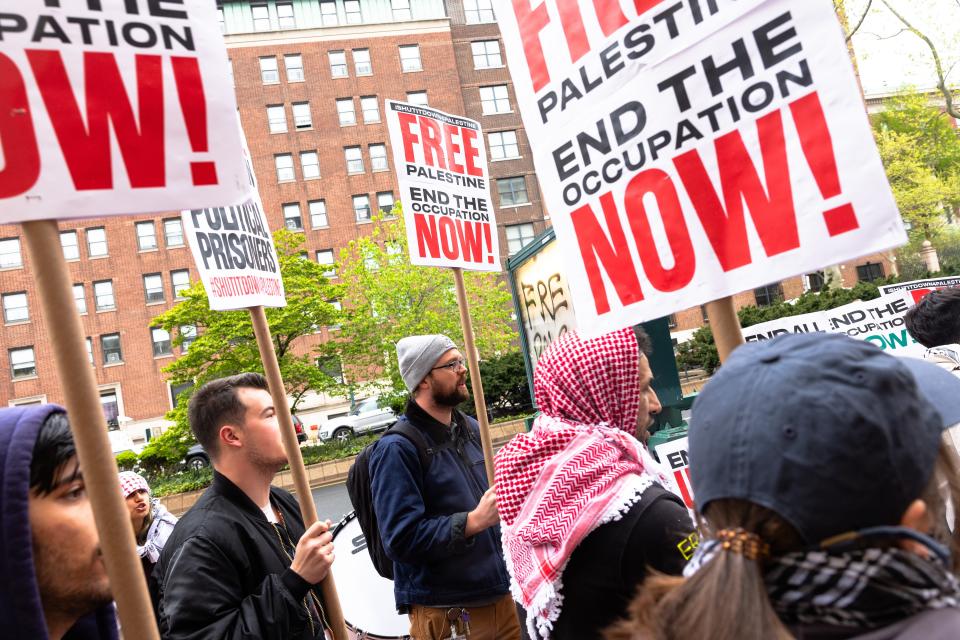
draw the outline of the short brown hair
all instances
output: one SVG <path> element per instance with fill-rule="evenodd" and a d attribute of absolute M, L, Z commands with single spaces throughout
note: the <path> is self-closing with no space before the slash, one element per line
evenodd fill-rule
<path fill-rule="evenodd" d="M 270 391 L 265 376 L 258 373 L 244 373 L 210 381 L 203 385 L 190 399 L 188 412 L 191 429 L 195 437 L 212 459 L 216 458 L 219 452 L 218 437 L 219 428 L 228 423 L 242 423 L 245 417 L 246 407 L 238 397 L 237 389 L 242 388 L 260 389 Z"/>

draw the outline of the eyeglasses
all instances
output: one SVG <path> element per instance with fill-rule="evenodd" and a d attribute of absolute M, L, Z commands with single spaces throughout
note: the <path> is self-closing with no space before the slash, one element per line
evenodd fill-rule
<path fill-rule="evenodd" d="M 460 358 L 443 365 L 438 366 L 431 369 L 432 370 L 445 369 L 451 371 L 456 371 L 461 368 L 465 368 L 466 362 L 464 358 Z"/>

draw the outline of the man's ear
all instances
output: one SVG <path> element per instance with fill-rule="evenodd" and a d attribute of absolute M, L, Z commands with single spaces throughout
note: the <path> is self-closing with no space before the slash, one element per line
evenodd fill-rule
<path fill-rule="evenodd" d="M 235 426 L 230 424 L 226 424 L 221 427 L 218 433 L 221 447 L 240 447 L 243 445 L 242 430 Z"/>
<path fill-rule="evenodd" d="M 929 534 L 933 525 L 927 505 L 923 500 L 917 499 L 910 504 L 905 511 L 901 519 L 900 525 L 906 528 L 912 529 L 920 533 Z M 903 539 L 898 542 L 899 546 L 904 549 L 925 558 L 930 556 L 930 551 L 926 546 L 916 541 Z"/>

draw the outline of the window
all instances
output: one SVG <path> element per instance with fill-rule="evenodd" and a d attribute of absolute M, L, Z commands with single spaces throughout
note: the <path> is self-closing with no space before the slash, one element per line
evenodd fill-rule
<path fill-rule="evenodd" d="M 95 257 L 106 256 L 108 252 L 107 242 L 105 230 L 102 226 L 98 228 L 91 228 L 86 230 L 86 235 L 89 257 Z"/>
<path fill-rule="evenodd" d="M 482 113 L 487 114 L 506 113 L 510 112 L 510 107 L 507 88 L 507 85 L 494 85 L 496 86 L 481 87 L 479 89 L 481 101 Z"/>
<path fill-rule="evenodd" d="M 856 269 L 858 281 L 863 282 L 867 282 L 877 280 L 884 277 L 884 271 L 882 265 L 878 263 L 869 263 L 869 262 L 863 265 L 858 265 Z"/>
<path fill-rule="evenodd" d="M 339 357 L 333 355 L 317 358 L 316 363 L 318 368 L 325 374 L 337 382 L 343 384 L 345 379 L 344 378 L 342 364 Z"/>
<path fill-rule="evenodd" d="M 337 26 L 339 22 L 335 2 L 331 1 L 321 1 L 320 3 L 321 19 L 322 26 Z"/>
<path fill-rule="evenodd" d="M 358 24 L 362 23 L 362 15 L 359 0 L 344 0 L 344 8 L 347 24 Z"/>
<path fill-rule="evenodd" d="M 329 266 L 330 268 L 324 271 L 323 275 L 328 278 L 333 278 L 337 276 L 337 270 L 335 264 L 334 251 L 331 249 L 325 249 L 316 251 L 316 259 L 318 263 L 323 266 Z"/>
<path fill-rule="evenodd" d="M 115 309 L 115 301 L 113 289 L 112 280 L 93 282 L 93 287 L 95 302 L 95 309 L 98 311 L 110 310 Z"/>
<path fill-rule="evenodd" d="M 379 104 L 377 96 L 365 96 L 360 98 L 361 109 L 364 123 L 373 123 L 380 122 Z"/>
<path fill-rule="evenodd" d="M 308 201 L 308 212 L 310 217 L 311 227 L 315 229 L 329 226 L 328 225 L 328 221 L 325 200 L 318 200 Z"/>
<path fill-rule="evenodd" d="M 403 45 L 399 46 L 399 51 L 402 72 L 414 72 L 423 70 L 420 55 L 419 46 L 415 44 L 413 45 Z"/>
<path fill-rule="evenodd" d="M 251 9 L 254 28 L 254 31 L 269 31 L 271 27 L 268 9 L 266 5 L 252 5 Z"/>
<path fill-rule="evenodd" d="M 303 82 L 305 79 L 302 58 L 301 54 L 288 54 L 284 56 L 284 62 L 287 82 Z"/>
<path fill-rule="evenodd" d="M 361 147 L 346 147 L 344 150 L 347 167 L 347 173 L 350 174 L 363 173 L 364 171 L 362 152 Z"/>
<path fill-rule="evenodd" d="M 270 56 L 268 57 L 260 57 L 259 60 L 261 75 L 262 84 L 274 84 L 279 83 L 279 76 L 277 60 L 275 56 Z"/>
<path fill-rule="evenodd" d="M 191 344 L 197 339 L 197 330 L 195 325 L 184 325 L 179 327 L 180 335 L 182 339 L 181 348 L 181 353 L 187 353 Z"/>
<path fill-rule="evenodd" d="M 92 340 L 90 337 L 86 337 L 85 339 L 88 356 L 88 359 L 91 365 L 94 364 L 93 348 L 92 344 Z"/>
<path fill-rule="evenodd" d="M 822 290 L 825 283 L 825 274 L 821 271 L 811 273 L 806 275 L 808 287 L 810 291 L 818 292 Z"/>
<path fill-rule="evenodd" d="M 495 21 L 492 5 L 492 0 L 464 0 L 464 6 L 465 20 L 467 24 L 488 23 Z"/>
<path fill-rule="evenodd" d="M 378 192 L 376 196 L 378 209 L 384 214 L 390 216 L 395 202 L 393 191 L 388 191 L 386 192 Z"/>
<path fill-rule="evenodd" d="M 221 33 L 226 34 L 225 20 L 224 11 L 222 7 L 217 8 L 218 21 Z"/>
<path fill-rule="evenodd" d="M 3 294 L 2 301 L 4 319 L 5 323 L 26 322 L 29 318 L 29 312 L 27 300 L 27 296 L 25 292 Z"/>
<path fill-rule="evenodd" d="M 159 272 L 154 274 L 147 274 L 143 276 L 145 294 L 147 303 L 165 302 L 165 297 L 162 276 Z"/>
<path fill-rule="evenodd" d="M 78 233 L 74 230 L 69 231 L 60 231 L 60 240 L 65 260 L 76 260 L 80 258 L 78 240 Z"/>
<path fill-rule="evenodd" d="M 754 290 L 755 299 L 758 307 L 763 307 L 772 305 L 783 300 L 783 290 L 780 283 L 773 284 L 758 288 Z"/>
<path fill-rule="evenodd" d="M 336 99 L 336 106 L 340 126 L 356 125 L 356 118 L 354 106 L 354 102 L 352 98 Z"/>
<path fill-rule="evenodd" d="M 335 78 L 348 76 L 348 71 L 345 51 L 340 50 L 338 51 L 329 51 L 329 59 L 332 77 Z"/>
<path fill-rule="evenodd" d="M 417 106 L 428 106 L 428 99 L 426 91 L 418 91 L 414 92 L 408 92 L 406 103 Z"/>
<path fill-rule="evenodd" d="M 120 339 L 120 333 L 114 333 L 112 334 L 105 334 L 100 336 L 101 349 L 102 353 L 103 364 L 108 364 L 119 363 L 123 361 Z"/>
<path fill-rule="evenodd" d="M 160 328 L 151 328 L 151 337 L 153 349 L 153 354 L 155 357 L 172 355 L 171 340 L 170 334 L 167 330 Z"/>
<path fill-rule="evenodd" d="M 491 160 L 500 160 L 519 157 L 519 152 L 516 131 L 510 130 L 511 131 L 493 132 L 488 134 L 489 147 Z"/>
<path fill-rule="evenodd" d="M 410 2 L 409 0 L 391 0 L 392 16 L 395 21 L 406 20 L 411 20 L 412 18 Z"/>
<path fill-rule="evenodd" d="M 177 407 L 178 398 L 185 392 L 190 390 L 194 387 L 194 383 L 191 380 L 183 383 L 170 385 L 171 401 L 171 407 Z"/>
<path fill-rule="evenodd" d="M 372 66 L 369 51 L 369 49 L 353 49 L 353 55 L 355 67 L 355 73 L 358 75 L 372 75 Z"/>
<path fill-rule="evenodd" d="M 342 315 L 342 304 L 340 300 L 330 300 L 329 303 L 336 313 L 335 317 L 340 318 Z M 338 324 L 334 324 L 327 326 L 331 330 L 336 330 L 341 328 L 341 326 L 338 322 Z"/>
<path fill-rule="evenodd" d="M 181 218 L 170 218 L 163 220 L 164 233 L 165 237 L 166 247 L 183 246 L 184 242 L 182 223 Z"/>
<path fill-rule="evenodd" d="M 303 230 L 303 226 L 299 203 L 287 203 L 282 205 L 282 209 L 285 227 L 289 230 L 295 231 L 299 231 Z"/>
<path fill-rule="evenodd" d="M 268 125 L 270 133 L 282 133 L 287 131 L 287 124 L 285 108 L 283 105 L 271 105 L 266 107 L 267 113 Z"/>
<path fill-rule="evenodd" d="M 481 69 L 502 67 L 503 64 L 498 40 L 485 40 L 471 43 L 474 65 L 475 69 Z"/>
<path fill-rule="evenodd" d="M 513 255 L 519 251 L 535 237 L 533 224 L 529 223 L 507 225 L 505 228 L 509 255 Z"/>
<path fill-rule="evenodd" d="M 119 406 L 117 393 L 117 389 L 108 389 L 100 392 L 100 399 L 106 421 L 109 429 L 114 430 L 119 429 Z"/>
<path fill-rule="evenodd" d="M 22 266 L 22 260 L 20 252 L 20 243 L 19 238 L 10 238 L 0 240 L 0 269 L 12 268 Z"/>
<path fill-rule="evenodd" d="M 369 221 L 371 218 L 370 204 L 368 195 L 354 195 L 352 198 L 356 221 L 361 222 Z"/>
<path fill-rule="evenodd" d="M 87 313 L 85 294 L 85 286 L 81 283 L 79 284 L 73 284 L 73 295 L 78 313 L 83 314 Z"/>
<path fill-rule="evenodd" d="M 277 2 L 276 7 L 278 18 L 278 22 L 280 29 L 292 29 L 296 27 L 296 23 L 293 8 L 293 4 L 288 2 Z"/>
<path fill-rule="evenodd" d="M 496 180 L 499 197 L 499 207 L 506 207 L 529 203 L 524 176 L 513 177 L 500 179 Z"/>
<path fill-rule="evenodd" d="M 369 147 L 369 152 L 372 171 L 385 171 L 389 169 L 385 144 L 371 144 Z"/>
<path fill-rule="evenodd" d="M 300 153 L 300 158 L 302 173 L 304 179 L 320 178 L 320 170 L 318 157 L 318 153 L 315 151 L 304 151 Z"/>
<path fill-rule="evenodd" d="M 9 350 L 9 355 L 11 370 L 11 377 L 15 379 L 22 378 L 33 377 L 37 375 L 35 356 L 33 346 L 29 347 L 18 348 Z"/>
<path fill-rule="evenodd" d="M 278 182 L 286 182 L 295 180 L 295 174 L 293 164 L 293 159 L 292 154 L 280 154 L 275 156 L 275 163 Z"/>
<path fill-rule="evenodd" d="M 140 251 L 157 249 L 157 243 L 155 225 L 153 221 L 135 222 L 135 227 L 137 238 L 138 248 Z"/>
<path fill-rule="evenodd" d="M 308 129 L 312 128 L 312 120 L 310 110 L 309 102 L 302 102 L 298 103 L 293 103 L 292 107 L 293 111 L 293 116 L 295 128 L 298 130 Z"/>
<path fill-rule="evenodd" d="M 190 287 L 190 279 L 189 270 L 185 269 L 183 270 L 176 270 L 170 272 L 172 286 L 175 299 L 182 299 L 183 297 L 182 293 Z"/>

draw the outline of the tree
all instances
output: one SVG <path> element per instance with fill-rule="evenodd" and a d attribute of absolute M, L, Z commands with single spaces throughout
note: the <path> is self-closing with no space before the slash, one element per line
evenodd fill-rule
<path fill-rule="evenodd" d="M 317 360 L 331 354 L 334 348 L 329 342 L 321 343 L 315 335 L 320 327 L 337 325 L 341 313 L 330 303 L 341 295 L 343 286 L 330 284 L 323 274 L 326 268 L 308 259 L 301 252 L 303 235 L 280 229 L 273 234 L 278 254 L 287 303 L 286 307 L 265 309 L 286 392 L 293 400 L 290 409 L 294 411 L 307 392 L 343 393 L 343 385 L 317 366 Z M 191 383 L 197 387 L 210 380 L 249 371 L 264 372 L 249 313 L 245 310 L 212 313 L 202 282 L 197 282 L 181 294 L 186 299 L 153 319 L 152 326 L 166 329 L 173 337 L 173 345 L 184 347 L 184 340 L 195 337 L 181 357 L 163 369 L 172 384 Z M 192 389 L 178 395 L 177 406 L 166 415 L 175 425 L 148 444 L 141 457 L 148 464 L 157 465 L 180 460 L 192 442 L 186 409 Z M 185 331 L 183 327 L 195 327 L 195 331 Z"/>
<path fill-rule="evenodd" d="M 446 268 L 415 266 L 409 263 L 406 230 L 398 204 L 387 218 L 376 218 L 371 234 L 352 241 L 341 253 L 338 270 L 345 289 L 343 301 L 345 310 L 337 342 L 340 356 L 354 378 L 365 380 L 376 378 L 389 378 L 396 396 L 405 393 L 395 354 L 395 342 L 408 335 L 440 333 L 447 335 L 459 345 L 464 345 L 452 271 Z M 477 349 L 481 358 L 488 358 L 508 349 L 517 336 L 511 321 L 512 302 L 505 283 L 494 273 L 464 271 L 464 278 Z"/>

